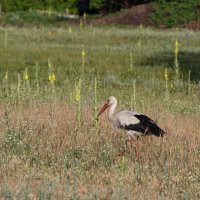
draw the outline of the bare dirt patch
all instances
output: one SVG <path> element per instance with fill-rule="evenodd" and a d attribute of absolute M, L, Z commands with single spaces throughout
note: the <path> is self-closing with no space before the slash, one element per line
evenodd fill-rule
<path fill-rule="evenodd" d="M 191 30 L 196 30 L 196 31 L 200 30 L 200 19 L 197 20 L 193 21 L 192 21 L 188 23 L 185 27 Z"/>
<path fill-rule="evenodd" d="M 129 25 L 138 26 L 138 25 L 142 24 L 146 26 L 154 26 L 149 19 L 149 17 L 152 11 L 153 11 L 153 7 L 152 4 L 143 4 L 141 5 L 133 6 L 129 9 L 128 9 L 116 16 L 105 16 L 95 20 L 94 24 L 103 25 Z M 200 19 L 198 20 L 192 21 L 180 27 L 191 29 L 189 30 L 199 31 L 200 29 Z M 160 25 L 160 27 L 167 28 L 164 26 Z"/>
<path fill-rule="evenodd" d="M 152 7 L 150 4 L 144 4 L 142 5 L 134 6 L 118 15 L 119 16 L 106 16 L 96 20 L 96 24 L 104 24 L 102 25 L 111 24 L 121 24 L 130 25 L 134 25 L 136 26 L 142 24 L 147 25 L 151 24 L 150 23 L 148 19 L 149 15 L 151 12 L 153 8 Z"/>

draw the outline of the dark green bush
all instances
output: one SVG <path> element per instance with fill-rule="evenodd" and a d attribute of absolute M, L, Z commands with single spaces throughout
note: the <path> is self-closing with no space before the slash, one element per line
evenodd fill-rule
<path fill-rule="evenodd" d="M 47 9 L 50 7 L 55 10 L 59 11 L 63 11 L 67 8 L 68 8 L 73 12 L 77 12 L 77 1 L 79 0 L 0 0 L 0 5 L 2 5 L 2 7 L 3 11 L 7 12 L 16 11 L 25 11 L 31 9 Z M 96 11 L 104 9 L 110 12 L 113 12 L 119 10 L 124 7 L 128 7 L 135 4 L 138 4 L 150 2 L 153 0 L 133 0 L 117 0 L 119 1 L 113 0 L 90 0 L 90 7 L 91 9 Z"/>
<path fill-rule="evenodd" d="M 190 21 L 200 18 L 200 0 L 189 0 L 191 1 L 185 0 L 156 0 L 154 4 L 154 11 L 151 15 L 150 17 L 153 23 L 157 25 L 163 25 L 167 27 L 172 27 L 177 25 L 184 24 Z"/>
<path fill-rule="evenodd" d="M 0 4 L 2 5 L 2 9 L 4 12 L 19 11 L 26 11 L 30 9 L 34 9 L 32 10 L 39 9 L 48 9 L 50 8 L 54 10 L 60 11 L 65 10 L 68 6 L 75 6 L 75 4 L 76 0 L 13 0 L 0 0 Z"/>

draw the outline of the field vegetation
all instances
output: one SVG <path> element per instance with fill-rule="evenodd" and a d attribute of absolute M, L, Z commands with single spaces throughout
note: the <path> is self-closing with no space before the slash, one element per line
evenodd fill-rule
<path fill-rule="evenodd" d="M 200 199 L 200 71 L 200 33 L 187 30 L 168 30 L 162 31 L 145 28 L 141 26 L 137 28 L 125 27 L 100 27 L 86 26 L 65 26 L 58 28 L 0 28 L 0 170 L 0 199 L 7 199 Z M 125 134 L 120 131 L 114 134 L 105 114 L 97 122 L 95 118 L 98 110 L 106 99 L 112 95 L 116 96 L 119 102 L 118 109 L 131 109 L 135 111 L 144 113 L 155 120 L 167 133 L 165 138 L 147 137 L 142 138 L 140 147 L 141 157 L 137 160 L 134 151 L 131 156 L 127 150 Z"/>
<path fill-rule="evenodd" d="M 74 14 L 82 13 L 86 12 L 92 14 L 99 15 L 97 14 L 114 16 L 115 15 L 119 15 L 125 11 L 133 6 L 139 5 L 143 5 L 148 4 L 151 8 L 148 12 L 148 24 L 160 27 L 171 27 L 184 26 L 188 23 L 192 21 L 198 20 L 200 17 L 200 0 L 172 0 L 130 0 L 83 0 L 80 1 L 76 0 L 58 0 L 60 1 L 52 0 L 31 0 L 27 1 L 21 0 L 15 0 L 14 4 L 12 0 L 0 0 L 0 4 L 4 13 L 3 17 L 0 15 L 0 23 L 5 22 L 8 24 L 13 24 L 12 21 L 17 21 L 18 24 L 22 24 L 24 22 L 29 22 L 27 23 L 38 21 L 43 24 L 53 24 L 60 23 L 63 19 L 60 17 L 53 16 L 53 13 L 58 12 L 65 13 L 67 9 L 69 13 Z M 52 15 L 52 17 L 48 18 L 44 15 L 35 11 L 42 10 L 48 12 L 48 16 Z M 94 18 L 98 17 L 90 15 Z M 77 3 L 80 2 L 80 5 Z M 85 10 L 81 9 L 85 8 Z"/>

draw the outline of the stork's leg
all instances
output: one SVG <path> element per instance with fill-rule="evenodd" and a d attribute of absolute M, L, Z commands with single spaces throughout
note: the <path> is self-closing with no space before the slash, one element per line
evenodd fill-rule
<path fill-rule="evenodd" d="M 140 153 L 140 151 L 139 147 L 140 143 L 139 139 L 140 141 L 140 137 L 138 136 L 137 135 L 136 146 L 136 156 L 139 161 L 140 155 L 139 151 Z"/>
<path fill-rule="evenodd" d="M 132 155 L 132 139 L 130 138 L 128 138 L 127 143 L 130 155 L 131 153 Z"/>

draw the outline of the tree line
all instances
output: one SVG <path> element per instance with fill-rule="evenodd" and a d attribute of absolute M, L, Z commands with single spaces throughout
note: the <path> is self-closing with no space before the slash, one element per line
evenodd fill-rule
<path fill-rule="evenodd" d="M 59 11 L 63 11 L 67 8 L 73 13 L 77 12 L 80 7 L 87 7 L 88 12 L 96 13 L 101 11 L 110 12 L 114 12 L 119 10 L 123 8 L 129 7 L 133 5 L 151 2 L 154 0 L 0 0 L 0 4 L 4 12 L 22 11 L 26 11 L 31 9 L 35 10 L 36 9 L 47 9 L 51 8 L 53 10 Z"/>
<path fill-rule="evenodd" d="M 84 12 L 88 12 L 90 14 L 94 14 L 101 13 L 105 14 L 109 13 L 113 13 L 122 9 L 130 7 L 134 5 L 148 3 L 152 2 L 156 8 L 155 20 L 160 19 L 162 20 L 166 18 L 166 16 L 172 16 L 172 22 L 174 18 L 180 18 L 179 21 L 183 18 L 190 20 L 198 18 L 200 15 L 200 0 L 189 0 L 191 1 L 185 0 L 0 0 L 0 3 L 2 11 L 5 12 L 25 11 L 30 10 L 47 10 L 51 9 L 51 10 L 63 12 L 67 9 L 72 13 L 79 13 L 81 16 Z"/>

